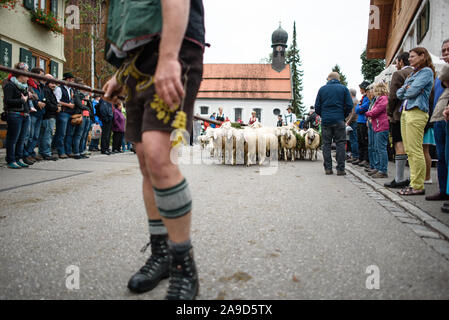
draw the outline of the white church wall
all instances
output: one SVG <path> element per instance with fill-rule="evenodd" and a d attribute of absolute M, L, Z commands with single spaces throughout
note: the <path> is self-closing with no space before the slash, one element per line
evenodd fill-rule
<path fill-rule="evenodd" d="M 215 112 L 218 114 L 219 107 L 222 107 L 226 118 L 227 116 L 232 122 L 236 122 L 235 115 L 235 109 L 242 109 L 242 116 L 241 120 L 247 124 L 251 116 L 251 112 L 255 109 L 261 109 L 261 125 L 275 127 L 277 123 L 277 117 L 274 113 L 274 110 L 278 109 L 282 115 L 286 114 L 290 101 L 284 100 L 251 100 L 229 99 L 196 99 L 194 113 L 208 118 L 211 114 Z M 207 113 L 201 114 L 201 107 L 208 107 Z"/>

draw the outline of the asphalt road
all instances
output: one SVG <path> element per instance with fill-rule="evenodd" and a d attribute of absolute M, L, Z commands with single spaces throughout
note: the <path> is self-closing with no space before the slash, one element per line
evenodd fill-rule
<path fill-rule="evenodd" d="M 182 169 L 190 184 L 194 199 L 192 237 L 200 279 L 200 299 L 449 299 L 449 251 L 444 255 L 445 242 L 437 234 L 418 232 L 419 221 L 414 221 L 392 203 L 350 174 L 346 177 L 324 176 L 322 162 L 279 163 L 274 175 L 264 175 L 259 167 L 229 166 L 198 164 L 182 165 Z M 128 279 L 144 262 L 149 255 L 138 252 L 148 240 L 148 228 L 141 193 L 141 178 L 136 157 L 128 153 L 109 157 L 98 155 L 86 160 L 67 160 L 39 163 L 29 169 L 17 171 L 0 168 L 0 299 L 163 299 L 169 282 L 165 280 L 154 291 L 141 295 L 130 294 L 126 287 Z M 77 266 L 80 276 L 79 289 L 67 289 L 67 281 L 73 274 L 69 266 Z M 377 275 L 371 271 L 378 270 L 379 288 L 367 289 L 367 279 Z M 443 251 L 437 251 L 432 245 L 435 241 Z M 410 225 L 403 222 L 410 218 Z"/>

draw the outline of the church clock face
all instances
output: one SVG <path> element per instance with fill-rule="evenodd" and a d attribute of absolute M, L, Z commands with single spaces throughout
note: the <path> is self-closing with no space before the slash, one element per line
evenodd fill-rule
<path fill-rule="evenodd" d="M 276 49 L 276 51 L 281 52 L 282 50 L 282 46 L 277 46 Z"/>

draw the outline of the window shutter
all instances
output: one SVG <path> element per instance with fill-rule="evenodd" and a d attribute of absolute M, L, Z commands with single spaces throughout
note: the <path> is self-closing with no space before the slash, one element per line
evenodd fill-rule
<path fill-rule="evenodd" d="M 50 66 L 50 72 L 53 77 L 58 78 L 58 67 L 59 67 L 58 63 L 52 60 L 51 59 Z"/>
<path fill-rule="evenodd" d="M 12 67 L 12 46 L 11 44 L 4 41 L 0 40 L 0 64 L 7 67 Z"/>
<path fill-rule="evenodd" d="M 24 0 L 24 6 L 25 8 L 30 10 L 34 9 L 34 1 L 32 0 Z"/>
<path fill-rule="evenodd" d="M 58 16 L 58 0 L 51 0 L 50 9 L 51 13 L 56 17 Z"/>
<path fill-rule="evenodd" d="M 31 51 L 24 49 L 25 48 L 20 48 L 20 62 L 24 62 L 28 64 L 29 68 L 31 68 L 32 62 L 32 55 Z"/>

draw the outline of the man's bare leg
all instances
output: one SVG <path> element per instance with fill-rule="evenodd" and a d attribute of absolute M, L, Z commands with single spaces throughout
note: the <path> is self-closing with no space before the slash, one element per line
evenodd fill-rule
<path fill-rule="evenodd" d="M 171 161 L 171 142 L 169 133 L 160 131 L 147 131 L 142 134 L 142 143 L 138 146 L 141 162 L 142 172 L 144 176 L 144 197 L 148 215 L 150 219 L 161 217 L 168 232 L 170 251 L 170 283 L 166 299 L 194 299 L 198 293 L 199 283 L 193 256 L 190 237 L 191 219 L 191 197 L 188 185 L 177 165 Z"/>

